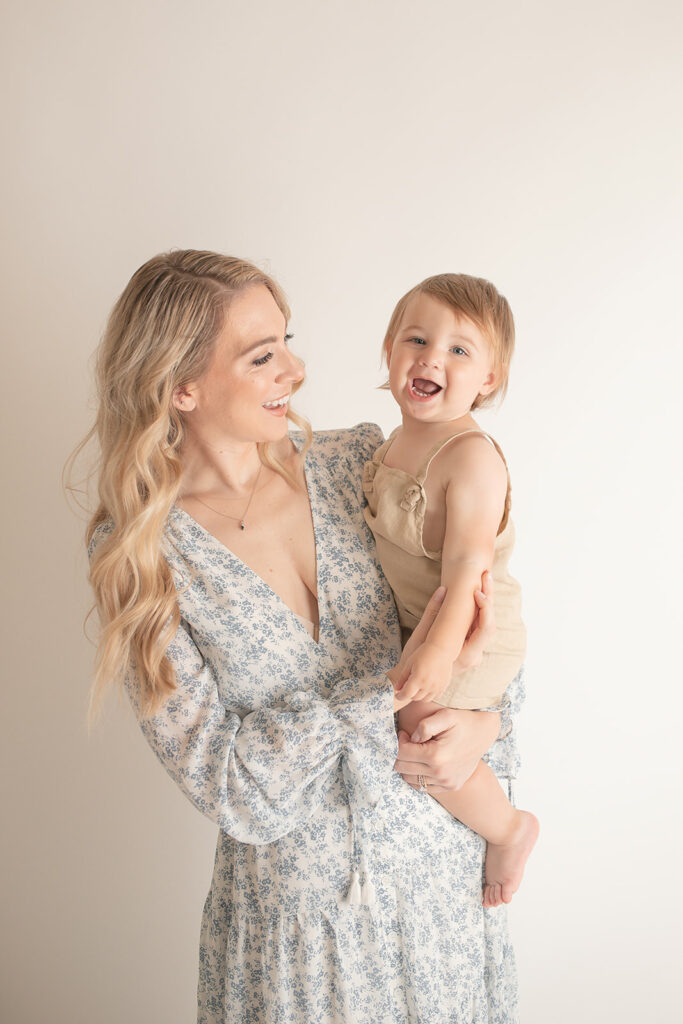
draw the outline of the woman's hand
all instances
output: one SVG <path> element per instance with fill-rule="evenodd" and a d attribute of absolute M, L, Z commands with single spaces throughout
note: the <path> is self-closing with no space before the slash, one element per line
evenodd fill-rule
<path fill-rule="evenodd" d="M 429 789 L 438 791 L 457 790 L 469 779 L 481 757 L 496 740 L 500 727 L 500 714 L 493 712 L 442 708 L 419 722 L 412 739 L 404 732 L 399 732 L 399 754 L 394 767 L 412 787 L 419 788 L 418 776 L 422 776 Z M 474 594 L 478 611 L 459 657 L 453 667 L 453 671 L 462 671 L 480 664 L 486 646 L 495 632 L 495 621 L 492 602 L 493 584 L 489 572 L 482 576 L 482 589 Z M 402 678 L 407 663 L 426 637 L 445 596 L 445 588 L 439 588 L 432 597 L 418 625 L 407 643 L 398 666 L 388 674 L 394 685 Z M 408 702 L 394 700 L 395 711 Z"/>
<path fill-rule="evenodd" d="M 470 711 L 447 708 L 443 708 L 421 721 L 413 734 L 417 741 L 413 743 L 407 733 L 399 731 L 399 752 L 394 767 L 411 786 L 419 789 L 418 776 L 422 776 L 430 792 L 460 789 L 473 773 L 479 760 L 495 741 L 500 729 L 500 713 L 484 711 Z"/>
<path fill-rule="evenodd" d="M 464 671 L 481 663 L 485 646 L 489 643 L 495 631 L 495 620 L 493 608 L 493 583 L 490 573 L 485 572 L 482 577 L 482 588 L 474 593 L 477 611 L 468 635 L 457 659 L 453 664 L 453 672 Z M 446 592 L 445 587 L 439 587 L 432 596 L 418 624 L 405 646 L 399 664 L 387 674 L 396 690 L 399 683 L 406 675 L 408 663 L 415 652 L 424 642 L 443 602 Z M 394 699 L 394 712 L 406 705 L 410 699 Z"/>

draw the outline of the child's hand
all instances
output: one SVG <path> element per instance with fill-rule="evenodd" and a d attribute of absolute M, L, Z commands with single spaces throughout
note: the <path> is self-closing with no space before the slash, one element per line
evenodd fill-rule
<path fill-rule="evenodd" d="M 427 641 L 418 648 L 409 660 L 404 673 L 398 681 L 394 696 L 402 701 L 433 700 L 443 693 L 451 679 L 453 667 L 453 655 Z"/>

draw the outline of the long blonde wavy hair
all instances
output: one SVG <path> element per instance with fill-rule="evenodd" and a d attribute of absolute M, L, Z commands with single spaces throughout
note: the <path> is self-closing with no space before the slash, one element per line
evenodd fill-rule
<path fill-rule="evenodd" d="M 75 461 L 92 439 L 99 442 L 99 458 L 96 466 L 98 505 L 87 526 L 86 540 L 91 553 L 90 574 L 100 626 L 89 718 L 93 722 L 106 687 L 122 681 L 129 667 L 136 673 L 141 711 L 145 716 L 154 714 L 176 687 L 174 670 L 165 653 L 180 621 L 176 586 L 161 547 L 166 519 L 178 493 L 182 470 L 183 417 L 171 401 L 175 388 L 195 382 L 207 370 L 232 297 L 249 286 L 265 285 L 288 322 L 290 312 L 284 293 L 272 278 L 250 262 L 206 251 L 178 250 L 153 257 L 135 273 L 114 307 L 97 354 L 96 377 L 99 404 L 95 424 L 67 461 L 66 478 L 71 479 Z M 265 443 L 257 445 L 261 461 L 296 486 L 295 479 Z M 308 423 L 290 410 L 287 416 L 306 434 L 304 452 L 312 438 Z"/>

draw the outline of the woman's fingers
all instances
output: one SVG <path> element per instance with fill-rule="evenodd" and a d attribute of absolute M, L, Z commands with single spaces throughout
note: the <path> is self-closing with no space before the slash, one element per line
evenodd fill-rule
<path fill-rule="evenodd" d="M 403 778 L 405 782 L 413 788 L 420 790 L 422 789 L 421 780 L 424 780 L 424 783 L 428 789 L 432 780 L 421 774 L 419 775 L 404 775 Z"/>
<path fill-rule="evenodd" d="M 425 792 L 425 790 L 419 781 L 423 780 L 426 787 L 426 792 L 430 794 L 438 793 L 448 791 L 442 786 L 437 784 L 431 777 L 422 775 L 402 775 L 403 779 L 413 788 L 421 792 Z"/>
<path fill-rule="evenodd" d="M 492 598 L 493 594 L 493 583 L 490 573 L 486 572 L 482 578 L 482 589 L 475 592 L 474 596 L 477 607 L 477 613 L 470 632 L 453 667 L 455 672 L 461 672 L 481 664 L 485 648 L 489 643 L 495 631 L 495 617 Z"/>
<path fill-rule="evenodd" d="M 482 590 L 475 592 L 475 600 L 478 609 L 477 626 L 485 635 L 488 640 L 494 635 L 496 627 L 493 605 L 494 589 L 494 583 L 490 572 L 486 571 L 482 577 Z"/>
<path fill-rule="evenodd" d="M 416 775 L 432 769 L 424 758 L 424 750 L 421 744 L 411 742 L 410 738 L 406 732 L 399 732 L 399 751 L 394 767 L 401 775 Z"/>
<path fill-rule="evenodd" d="M 429 717 L 437 720 L 433 727 L 435 734 L 434 738 L 421 742 L 413 742 L 403 730 L 399 734 L 399 752 L 394 768 L 407 780 L 423 775 L 434 789 L 443 790 L 459 790 L 473 773 L 479 761 L 479 755 L 472 761 L 472 755 L 457 758 L 457 763 L 451 748 L 454 740 L 454 732 L 453 725 L 447 725 L 453 715 L 471 715 L 477 713 L 469 712 L 457 712 L 447 707 Z"/>
<path fill-rule="evenodd" d="M 423 743 L 433 738 L 440 733 L 446 730 L 452 723 L 451 708 L 444 708 L 424 718 L 419 722 L 410 739 L 413 744 Z"/>
<path fill-rule="evenodd" d="M 395 691 L 395 695 L 397 699 L 411 701 L 415 699 L 415 695 L 418 689 L 418 683 L 409 673 L 401 680 L 400 684 Z"/>
<path fill-rule="evenodd" d="M 402 701 L 405 700 L 411 702 L 415 702 L 428 699 L 428 691 L 424 689 L 415 681 L 409 679 L 403 688 L 395 691 L 396 698 Z"/>
<path fill-rule="evenodd" d="M 423 643 L 438 613 L 446 595 L 446 588 L 443 586 L 439 586 L 432 595 L 428 603 L 414 632 L 419 634 L 419 644 Z"/>
<path fill-rule="evenodd" d="M 406 685 L 408 681 L 409 677 L 409 671 L 403 670 L 398 677 L 397 682 L 395 688 L 395 692 L 398 697 L 400 693 L 401 698 L 403 698 L 407 695 L 401 692 Z"/>

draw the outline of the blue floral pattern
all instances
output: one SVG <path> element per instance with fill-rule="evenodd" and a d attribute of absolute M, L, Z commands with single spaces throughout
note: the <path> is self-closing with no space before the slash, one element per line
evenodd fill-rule
<path fill-rule="evenodd" d="M 214 872 L 202 919 L 197 1017 L 200 1024 L 340 1024 L 352 1021 L 385 1024 L 509 1024 L 517 1020 L 515 965 L 503 908 L 484 910 L 481 905 L 484 840 L 452 818 L 436 801 L 411 789 L 392 768 L 397 750 L 390 685 L 384 673 L 397 659 L 401 645 L 393 598 L 376 560 L 373 540 L 361 512 L 363 467 L 382 440 L 377 426 L 317 434 L 305 462 L 317 546 L 320 630 L 317 644 L 269 586 L 183 511 L 174 506 L 168 519 L 166 553 L 178 583 L 181 624 L 167 653 L 176 668 L 178 689 L 155 717 L 139 722 L 153 750 L 192 803 L 220 827 Z M 523 695 L 519 679 L 510 688 L 500 738 L 488 758 L 503 781 L 515 776 L 517 764 L 510 714 Z M 139 713 L 134 685 L 127 683 L 132 704 Z"/>

